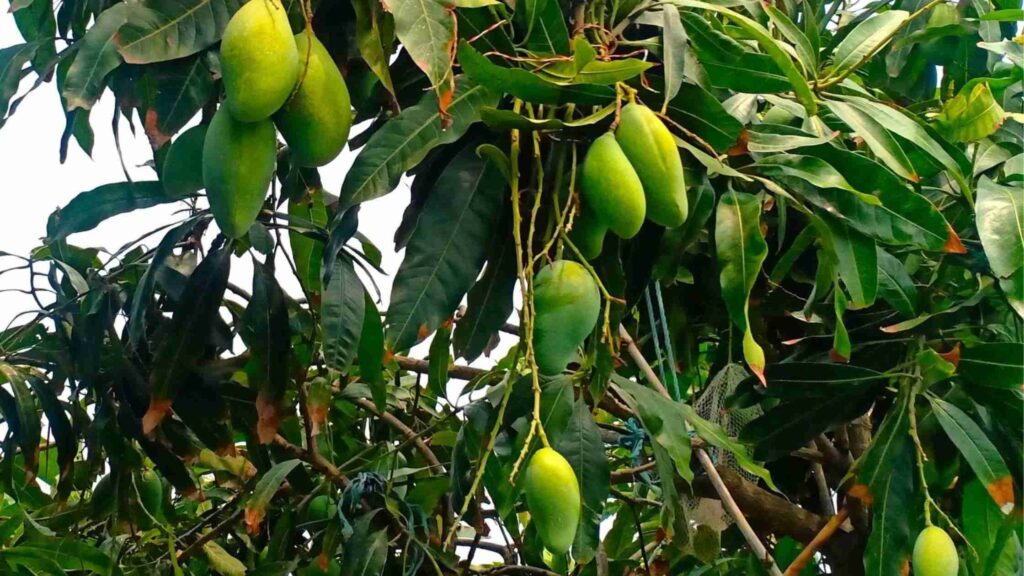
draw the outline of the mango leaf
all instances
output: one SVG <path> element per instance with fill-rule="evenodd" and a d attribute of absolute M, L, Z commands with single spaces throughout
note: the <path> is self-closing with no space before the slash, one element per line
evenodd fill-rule
<path fill-rule="evenodd" d="M 595 423 L 588 406 L 583 400 L 577 400 L 573 405 L 572 415 L 567 426 L 553 441 L 553 447 L 567 459 L 575 472 L 582 499 L 581 517 L 572 549 L 572 555 L 575 561 L 581 564 L 586 564 L 594 558 L 599 540 L 599 531 L 604 509 L 604 503 L 610 493 L 610 468 L 599 429 Z"/>
<path fill-rule="evenodd" d="M 665 112 L 669 102 L 676 97 L 682 84 L 685 72 L 688 48 L 686 32 L 682 25 L 678 9 L 673 4 L 665 4 L 662 9 L 663 22 L 662 41 L 662 59 L 665 81 L 663 112 Z"/>
<path fill-rule="evenodd" d="M 261 442 L 265 444 L 272 441 L 283 416 L 281 402 L 288 388 L 291 344 L 291 334 L 285 294 L 275 279 L 273 266 L 254 262 L 254 268 L 252 296 L 243 316 L 244 329 L 242 334 L 248 345 L 252 356 L 248 372 L 249 380 L 257 389 L 256 407 L 258 415 L 257 432 Z"/>
<path fill-rule="evenodd" d="M 874 240 L 858 232 L 844 222 L 826 216 L 822 219 L 826 224 L 831 236 L 831 245 L 837 256 L 839 276 L 850 293 L 853 305 L 861 308 L 870 306 L 874 303 L 879 282 L 879 273 L 876 244 Z"/>
<path fill-rule="evenodd" d="M 920 178 L 900 144 L 887 130 L 885 125 L 881 121 L 862 110 L 848 103 L 833 100 L 827 102 L 828 108 L 858 136 L 863 139 L 873 153 L 881 159 L 888 167 L 899 175 L 916 183 Z"/>
<path fill-rule="evenodd" d="M 908 12 L 901 10 L 890 10 L 873 16 L 864 20 L 853 29 L 834 50 L 832 58 L 833 64 L 831 75 L 838 76 L 859 65 L 864 58 L 871 54 L 875 54 L 879 48 L 891 40 L 894 34 L 910 16 Z"/>
<path fill-rule="evenodd" d="M 572 102 L 581 105 L 604 105 L 614 100 L 615 94 L 613 87 L 587 84 L 575 84 L 561 85 L 544 79 L 526 69 L 504 67 L 493 63 L 477 51 L 467 41 L 461 41 L 458 50 L 458 60 L 465 74 L 474 82 L 497 92 L 504 92 L 527 101 L 543 104 L 560 105 Z"/>
<path fill-rule="evenodd" d="M 455 84 L 452 68 L 452 56 L 454 52 L 456 37 L 455 28 L 456 20 L 454 6 L 443 0 L 383 0 L 383 7 L 393 16 L 395 33 L 416 64 L 427 76 L 437 95 L 436 104 L 443 116 L 452 101 L 452 94 Z"/>
<path fill-rule="evenodd" d="M 824 136 L 815 136 L 806 133 L 798 134 L 777 134 L 760 130 L 771 125 L 762 125 L 756 130 L 748 130 L 747 135 L 747 149 L 752 152 L 761 153 L 786 152 L 799 148 L 814 146 L 826 143 L 834 139 L 836 133 L 829 134 Z"/>
<path fill-rule="evenodd" d="M 913 447 L 910 436 L 909 404 L 912 395 L 905 389 L 884 419 L 870 447 L 854 465 L 854 482 L 848 493 L 872 509 L 872 531 L 868 541 L 864 559 L 866 575 L 881 576 L 900 573 L 910 557 L 911 545 L 910 507 L 919 501 L 912 497 L 914 472 Z"/>
<path fill-rule="evenodd" d="M 382 320 L 373 300 L 369 293 L 364 292 L 364 310 L 362 330 L 359 340 L 358 354 L 360 379 L 370 385 L 371 395 L 378 410 L 384 410 L 386 405 L 386 383 L 383 376 L 383 362 L 385 353 L 384 344 L 384 332 Z"/>
<path fill-rule="evenodd" d="M 1003 123 L 1005 112 L 995 99 L 987 83 L 978 83 L 967 94 L 964 89 L 955 97 L 947 101 L 935 119 L 937 131 L 951 142 L 974 142 L 987 137 L 996 132 Z"/>
<path fill-rule="evenodd" d="M 381 3 L 374 0 L 354 0 L 351 5 L 355 15 L 355 40 L 362 58 L 388 91 L 394 96 L 395 90 L 388 66 L 394 37 L 394 22 L 392 17 L 382 9 Z"/>
<path fill-rule="evenodd" d="M 983 176 L 977 185 L 977 199 L 975 207 L 978 234 L 993 273 L 1000 277 L 1008 277 L 1024 265 L 1024 189 L 1018 186 L 1005 186 L 997 184 L 987 177 Z"/>
<path fill-rule="evenodd" d="M 147 91 L 145 105 L 140 107 L 140 114 L 144 119 L 144 128 L 154 149 L 159 148 L 181 129 L 209 102 L 214 90 L 214 79 L 203 58 L 199 56 L 185 60 L 173 62 L 149 68 L 141 80 Z"/>
<path fill-rule="evenodd" d="M 667 399 L 656 392 L 637 383 L 613 373 L 611 377 L 614 385 L 626 394 L 625 399 L 633 411 L 637 414 L 648 433 L 652 443 L 656 443 L 670 455 L 677 473 L 688 482 L 692 481 L 693 473 L 690 467 L 691 443 L 685 417 L 680 404 Z M 663 477 L 663 482 L 670 480 Z"/>
<path fill-rule="evenodd" d="M 565 130 L 590 127 L 600 122 L 615 113 L 615 105 L 608 105 L 589 115 L 575 120 L 562 120 L 558 118 L 529 118 L 513 111 L 486 107 L 482 108 L 480 112 L 482 121 L 490 127 L 497 129 L 516 129 L 527 131 Z"/>
<path fill-rule="evenodd" d="M 445 320 L 434 334 L 428 353 L 427 388 L 434 394 L 435 398 L 443 398 L 447 397 L 448 370 L 451 363 L 450 345 L 451 329 L 451 323 Z"/>
<path fill-rule="evenodd" d="M 274 496 L 278 491 L 288 475 L 302 463 L 299 459 L 293 459 L 277 463 L 260 477 L 253 490 L 252 494 L 246 504 L 244 515 L 247 529 L 250 533 L 256 533 L 265 515 L 266 510 Z"/>
<path fill-rule="evenodd" d="M 364 323 L 365 307 L 365 290 L 355 271 L 352 263 L 347 257 L 339 255 L 332 276 L 325 284 L 321 302 L 321 326 L 323 333 L 323 353 L 326 364 L 332 369 L 343 373 L 347 371 L 358 350 L 359 341 Z"/>
<path fill-rule="evenodd" d="M 311 293 L 321 293 L 321 265 L 325 243 L 305 235 L 297 229 L 289 227 L 289 241 L 299 280 L 304 289 Z M 323 198 L 324 193 L 322 189 L 316 188 L 308 192 L 303 198 L 289 200 L 288 213 L 290 217 L 300 218 L 316 226 L 323 227 L 327 225 L 328 217 Z M 303 226 L 302 222 L 289 222 L 294 226 Z"/>
<path fill-rule="evenodd" d="M 26 379 L 22 372 L 9 364 L 0 362 L 0 376 L 10 385 L 13 392 L 13 397 L 4 389 L 0 403 L 0 408 L 21 451 L 26 472 L 29 481 L 34 478 L 37 469 L 41 429 L 41 424 L 36 403 Z"/>
<path fill-rule="evenodd" d="M 68 537 L 59 539 L 45 540 L 41 539 L 17 545 L 16 550 L 28 554 L 33 554 L 53 560 L 61 568 L 60 575 L 67 571 L 88 571 L 95 574 L 110 576 L 122 573 L 116 562 L 102 549 L 87 542 Z"/>
<path fill-rule="evenodd" d="M 568 54 L 570 50 L 570 41 L 567 27 L 557 0 L 526 0 L 523 11 L 526 21 L 526 49 L 532 53 L 552 55 L 557 54 Z"/>
<path fill-rule="evenodd" d="M 342 563 L 341 574 L 356 576 L 379 576 L 383 573 L 388 551 L 388 538 L 386 529 L 378 529 L 373 526 L 373 520 L 379 511 L 375 510 L 363 515 L 355 522 L 352 536 L 346 543 Z"/>
<path fill-rule="evenodd" d="M 128 342 L 133 345 L 137 345 L 146 332 L 146 317 L 145 310 L 149 305 L 155 289 L 157 278 L 169 257 L 172 256 L 174 250 L 200 221 L 207 220 L 209 216 L 204 216 L 189 219 L 168 231 L 162 239 L 155 250 L 149 264 L 135 288 L 132 296 L 132 300 L 127 328 Z"/>
<path fill-rule="evenodd" d="M 635 78 L 651 67 L 652 63 L 632 58 L 609 61 L 596 60 L 588 63 L 580 69 L 568 84 L 610 85 Z"/>
<path fill-rule="evenodd" d="M 30 61 L 40 45 L 36 42 L 11 46 L 0 50 L 0 128 L 5 123 L 11 100 L 17 92 L 21 79 L 22 68 Z"/>
<path fill-rule="evenodd" d="M 679 403 L 686 420 L 700 438 L 710 445 L 728 452 L 735 458 L 735 462 L 745 471 L 762 479 L 770 487 L 777 490 L 767 469 L 754 461 L 751 454 L 746 445 L 733 438 L 718 424 L 704 419 L 696 411 L 692 406 L 683 403 Z"/>
<path fill-rule="evenodd" d="M 457 324 L 454 331 L 453 344 L 455 354 L 471 362 L 478 358 L 487 348 L 493 338 L 509 317 L 513 310 L 513 294 L 517 277 L 516 271 L 514 243 L 509 229 L 508 234 L 500 234 L 490 249 L 490 253 L 484 273 L 468 292 L 466 312 Z"/>
<path fill-rule="evenodd" d="M 143 64 L 173 60 L 189 56 L 207 48 L 220 40 L 225 27 L 233 14 L 241 5 L 240 0 L 183 0 L 172 2 L 157 0 L 143 0 L 113 39 L 117 49 L 126 62 L 132 64 Z"/>
<path fill-rule="evenodd" d="M 789 81 L 770 56 L 749 50 L 742 44 L 711 26 L 707 20 L 693 11 L 685 11 L 681 13 L 682 23 L 699 62 L 707 74 L 708 82 L 715 87 L 747 93 L 779 93 L 789 91 L 791 87 Z"/>
<path fill-rule="evenodd" d="M 92 190 L 78 194 L 65 207 L 54 212 L 50 217 L 47 224 L 47 237 L 50 242 L 61 240 L 71 234 L 91 230 L 110 217 L 136 210 L 176 201 L 183 198 L 169 195 L 159 181 L 147 181 L 143 182 L 125 182 L 102 185 Z"/>
<path fill-rule="evenodd" d="M 748 320 L 749 296 L 767 254 L 767 245 L 760 229 L 761 205 L 758 197 L 731 191 L 720 197 L 716 215 L 715 241 L 722 293 L 731 320 L 743 333 L 743 350 L 748 366 L 763 383 L 765 363 L 764 352 L 754 339 Z"/>
<path fill-rule="evenodd" d="M 29 378 L 27 380 L 47 419 L 49 433 L 53 438 L 53 443 L 56 447 L 59 473 L 58 493 L 62 499 L 67 497 L 73 487 L 73 467 L 78 451 L 78 441 L 72 424 L 64 407 L 53 388 L 48 384 L 37 378 Z"/>
<path fill-rule="evenodd" d="M 480 107 L 497 105 L 497 96 L 483 87 L 471 83 L 464 77 L 456 81 L 455 93 L 447 110 L 454 122 L 445 129 L 435 94 L 428 94 L 414 106 L 407 108 L 390 120 L 372 136 L 353 162 L 346 176 L 340 192 L 339 211 L 355 205 L 390 193 L 397 185 L 403 173 L 420 163 L 429 151 L 441 145 L 457 141 L 478 118 Z"/>
<path fill-rule="evenodd" d="M 507 54 L 515 53 L 515 48 L 504 27 L 491 28 L 502 19 L 497 12 L 487 8 L 479 9 L 461 9 L 456 11 L 458 19 L 458 31 L 461 38 L 470 41 L 472 45 L 483 52 L 495 52 Z"/>
<path fill-rule="evenodd" d="M 1017 561 L 1016 546 L 1012 538 L 1000 541 L 999 534 L 1006 521 L 1007 517 L 992 501 L 983 484 L 977 479 L 972 479 L 964 485 L 961 517 L 965 536 L 976 552 L 977 558 L 969 554 L 966 559 L 975 574 L 1013 574 Z M 985 571 L 986 566 L 991 566 L 993 570 Z"/>
<path fill-rule="evenodd" d="M 818 61 L 817 51 L 806 34 L 782 11 L 772 5 L 766 5 L 765 10 L 771 20 L 782 34 L 794 47 L 798 61 L 803 67 L 805 74 L 812 75 L 816 73 Z"/>
<path fill-rule="evenodd" d="M 718 152 L 725 152 L 735 144 L 744 126 L 728 112 L 714 95 L 694 84 L 682 83 L 678 89 L 677 95 L 666 107 L 665 114 L 672 120 L 698 136 Z"/>
<path fill-rule="evenodd" d="M 150 376 L 151 395 L 149 408 L 143 420 L 143 432 L 148 435 L 158 426 L 168 412 L 177 389 L 205 350 L 215 323 L 219 320 L 218 311 L 228 282 L 231 260 L 231 246 L 227 245 L 209 253 L 191 274 L 177 303 L 174 313 L 155 353 Z"/>
<path fill-rule="evenodd" d="M 233 556 L 229 553 L 215 541 L 211 540 L 203 544 L 202 549 L 209 563 L 211 569 L 222 576 L 244 576 L 247 570 L 245 564 Z"/>
<path fill-rule="evenodd" d="M 1020 390 L 1024 385 L 1024 380 L 1021 375 L 1024 374 L 1024 344 L 1013 342 L 993 342 L 979 344 L 966 349 L 962 353 L 958 367 L 960 373 L 973 384 L 986 387 Z"/>
<path fill-rule="evenodd" d="M 902 315 L 909 318 L 914 317 L 917 313 L 919 298 L 917 290 L 913 280 L 907 272 L 902 262 L 881 248 L 877 246 L 878 274 L 878 295 Z"/>
<path fill-rule="evenodd" d="M 760 23 L 724 6 L 693 0 L 673 0 L 674 4 L 684 7 L 701 9 L 720 14 L 730 20 L 756 41 L 760 47 L 782 72 L 790 83 L 798 101 L 803 105 L 809 116 L 817 115 L 817 105 L 813 94 L 806 80 L 796 67 L 789 55 L 775 38 Z"/>
<path fill-rule="evenodd" d="M 1012 509 L 1015 501 L 1013 479 L 1007 466 L 996 447 L 981 428 L 963 411 L 955 405 L 930 395 L 928 398 L 936 418 L 940 425 L 959 450 L 998 507 L 1006 514 Z"/>
<path fill-rule="evenodd" d="M 117 49 L 116 36 L 119 29 L 138 12 L 144 9 L 137 4 L 116 4 L 100 13 L 95 22 L 82 39 L 75 44 L 76 52 L 67 74 L 62 90 L 66 110 L 70 112 L 78 108 L 89 110 L 103 92 L 106 76 L 123 62 Z"/>
<path fill-rule="evenodd" d="M 393 350 L 403 350 L 433 332 L 453 311 L 477 277 L 483 264 L 489 239 L 494 232 L 501 216 L 505 190 L 505 179 L 494 165 L 477 157 L 472 146 L 461 150 L 444 170 L 434 185 L 434 191 L 427 200 L 394 281 L 386 320 L 388 340 Z"/>

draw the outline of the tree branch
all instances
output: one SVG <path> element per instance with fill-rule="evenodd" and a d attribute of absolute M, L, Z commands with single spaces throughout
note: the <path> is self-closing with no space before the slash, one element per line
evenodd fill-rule
<path fill-rule="evenodd" d="M 279 434 L 274 439 L 274 443 L 292 456 L 301 460 L 309 464 L 315 469 L 324 474 L 334 483 L 343 488 L 349 484 L 349 479 L 336 467 L 324 458 L 290 442 Z"/>
<path fill-rule="evenodd" d="M 417 433 L 388 411 L 380 411 L 373 402 L 365 398 L 346 398 L 346 399 L 373 414 L 389 425 L 397 430 L 404 436 L 414 444 L 417 449 L 427 461 L 431 467 L 443 474 L 445 472 L 445 468 L 430 448 Z"/>
<path fill-rule="evenodd" d="M 835 533 L 843 523 L 848 515 L 847 509 L 843 508 L 835 515 L 830 518 L 828 522 L 794 560 L 786 570 L 783 576 L 796 576 L 800 573 L 815 554 Z"/>

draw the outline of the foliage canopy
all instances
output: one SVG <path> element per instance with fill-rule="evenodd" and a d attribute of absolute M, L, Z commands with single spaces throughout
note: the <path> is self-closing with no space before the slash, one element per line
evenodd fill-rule
<path fill-rule="evenodd" d="M 328 111 L 362 124 L 347 143 L 357 154 L 339 190 L 325 190 L 316 168 L 302 168 L 278 145 L 273 180 L 252 227 L 220 235 L 203 192 L 198 150 L 164 170 L 172 139 L 197 122 L 207 126 L 223 101 L 219 42 L 239 0 L 13 0 L 10 11 L 25 42 L 0 50 L 0 105 L 5 121 L 34 90 L 58 89 L 67 123 L 59 146 L 93 150 L 92 107 L 105 92 L 116 98 L 115 121 L 145 130 L 160 180 L 114 182 L 82 193 L 48 219 L 44 242 L 29 255 L 0 254 L 15 269 L 28 269 L 37 305 L 0 331 L 0 572 L 15 574 L 678 574 L 778 574 L 811 545 L 789 574 L 906 575 L 917 533 L 934 523 L 953 537 L 964 575 L 1011 575 L 1021 569 L 1024 396 L 1024 183 L 1022 10 L 1012 0 L 745 1 L 653 0 L 298 0 L 284 4 L 294 34 L 310 28 L 343 72 L 353 107 Z M 628 241 L 609 233 L 582 258 L 574 224 L 592 216 L 579 188 L 585 153 L 633 101 L 654 110 L 683 155 L 686 207 L 684 224 L 668 230 L 649 221 Z M 531 334 L 542 307 L 533 300 L 534 274 L 558 258 L 579 261 L 600 289 L 601 316 L 563 374 L 540 376 Z M 522 492 L 524 464 L 541 445 L 554 447 L 571 466 L 580 487 L 581 517 L 569 554 L 545 553 Z M 393 240 L 405 256 L 384 303 L 369 279 L 380 277 L 381 250 L 360 233 L 359 205 L 392 192 L 404 178 L 413 193 Z M 73 236 L 117 215 L 170 202 L 182 208 L 175 220 L 113 252 L 77 245 Z M 504 331 L 515 343 L 506 356 L 480 362 Z M 410 358 L 410 347 L 430 337 L 428 358 Z M 251 277 L 230 273 L 240 260 L 254 263 Z M 286 293 L 280 281 L 293 274 L 302 292 Z"/>

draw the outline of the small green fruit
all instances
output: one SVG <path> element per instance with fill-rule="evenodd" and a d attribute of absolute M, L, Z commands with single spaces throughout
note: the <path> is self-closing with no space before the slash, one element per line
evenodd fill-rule
<path fill-rule="evenodd" d="M 539 370 L 542 374 L 553 375 L 561 373 L 580 345 L 592 331 L 600 312 L 600 296 L 598 287 L 588 271 L 578 263 L 559 259 L 543 269 L 535 277 L 533 301 L 535 309 L 534 332 L 534 351 Z"/>
<path fill-rule="evenodd" d="M 276 157 L 276 135 L 273 124 L 268 120 L 250 123 L 239 122 L 222 106 L 215 114 L 208 129 L 204 144 L 203 159 L 203 176 L 208 198 L 215 220 L 225 235 L 231 238 L 238 238 L 245 235 L 255 220 L 262 206 L 272 179 Z M 250 0 L 257 3 L 264 0 Z"/>
<path fill-rule="evenodd" d="M 183 197 L 191 195 L 203 189 L 202 164 L 202 152 L 207 129 L 207 125 L 198 125 L 185 131 L 171 144 L 163 163 L 161 175 L 161 181 L 168 194 L 177 197 Z"/>
<path fill-rule="evenodd" d="M 673 136 L 653 111 L 645 106 L 633 103 L 623 108 L 619 125 L 616 131 L 616 138 L 623 152 L 633 166 L 642 183 L 647 202 L 647 217 L 654 223 L 670 228 L 679 227 L 686 219 L 688 210 L 685 179 L 679 151 Z"/>
<path fill-rule="evenodd" d="M 627 158 L 613 134 L 608 133 L 596 139 L 590 147 L 583 164 L 581 178 L 581 188 L 583 196 L 597 218 L 616 234 L 622 238 L 630 238 L 636 235 L 642 226 L 646 210 L 646 203 L 643 186 L 633 166 Z"/>
<path fill-rule="evenodd" d="M 294 37 L 300 58 L 300 71 L 305 63 L 308 51 L 308 63 L 305 67 L 305 73 L 295 94 L 275 116 L 274 121 L 288 144 L 294 164 L 301 166 L 323 166 L 338 156 L 346 143 L 351 125 L 350 99 L 348 90 L 342 75 L 324 46 L 314 36 L 310 45 L 308 34 L 300 33 Z"/>
<path fill-rule="evenodd" d="M 320 495 L 312 499 L 309 504 L 306 516 L 307 522 L 321 522 L 330 519 L 333 515 L 335 505 L 333 499 L 327 495 Z"/>
<path fill-rule="evenodd" d="M 940 528 L 933 526 L 929 526 L 920 533 L 916 541 L 913 551 L 913 572 L 915 576 L 957 576 L 959 569 L 959 559 L 955 544 L 946 532 Z"/>
<path fill-rule="evenodd" d="M 560 454 L 552 448 L 542 448 L 533 455 L 526 470 L 524 490 L 532 521 L 536 526 L 541 540 L 549 551 L 556 554 L 563 554 L 569 550 L 575 537 L 580 517 L 581 503 L 578 481 L 570 463 Z"/>
<path fill-rule="evenodd" d="M 603 243 L 608 229 L 587 206 L 582 206 L 574 222 L 570 237 L 573 242 L 587 260 L 591 260 L 599 256 L 603 248 Z"/>
<path fill-rule="evenodd" d="M 220 57 L 228 109 L 238 121 L 251 122 L 267 119 L 283 105 L 295 87 L 300 72 L 300 60 L 286 11 L 278 0 L 249 0 L 232 17 L 224 31 L 220 49 Z"/>

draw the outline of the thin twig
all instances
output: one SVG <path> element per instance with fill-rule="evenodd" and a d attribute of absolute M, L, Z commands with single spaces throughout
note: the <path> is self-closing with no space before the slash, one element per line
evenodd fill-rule
<path fill-rule="evenodd" d="M 844 522 L 849 514 L 847 509 L 843 508 L 835 515 L 830 518 L 828 522 L 818 533 L 814 538 L 799 554 L 792 562 L 786 570 L 783 576 L 795 576 L 802 571 L 820 548 L 831 538 Z"/>

